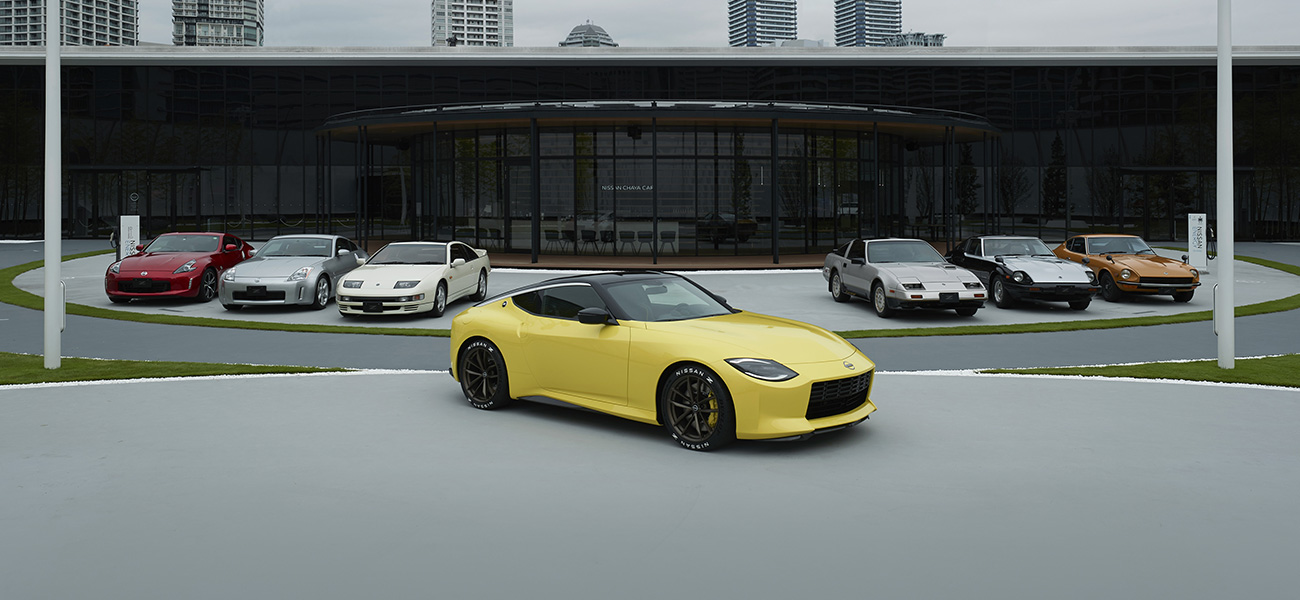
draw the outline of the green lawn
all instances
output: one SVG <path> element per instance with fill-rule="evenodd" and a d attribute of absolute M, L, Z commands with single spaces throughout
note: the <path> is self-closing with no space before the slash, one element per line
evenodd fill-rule
<path fill-rule="evenodd" d="M 0 352 L 0 385 L 37 383 L 200 376 L 279 373 L 343 372 L 348 369 L 306 367 L 157 361 L 106 360 L 62 357 L 60 369 L 45 369 L 43 356 Z"/>
<path fill-rule="evenodd" d="M 1290 387 L 1300 387 L 1300 353 L 1281 356 L 1235 360 L 1234 369 L 1221 369 L 1214 360 L 1183 362 L 1166 362 L 1116 366 L 1043 368 L 1029 369 L 999 369 L 978 371 L 985 373 L 1045 374 L 1157 379 L 1172 379 L 1213 382 L 1242 383 Z"/>

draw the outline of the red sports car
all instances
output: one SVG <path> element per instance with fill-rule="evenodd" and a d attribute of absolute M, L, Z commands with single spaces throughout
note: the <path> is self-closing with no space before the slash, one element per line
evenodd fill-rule
<path fill-rule="evenodd" d="M 160 235 L 146 246 L 136 246 L 138 253 L 111 264 L 105 276 L 105 289 L 110 301 L 119 304 L 134 298 L 189 297 L 205 303 L 217 295 L 219 277 L 223 271 L 252 256 L 254 252 L 252 246 L 234 235 L 210 232 L 185 232 Z"/>

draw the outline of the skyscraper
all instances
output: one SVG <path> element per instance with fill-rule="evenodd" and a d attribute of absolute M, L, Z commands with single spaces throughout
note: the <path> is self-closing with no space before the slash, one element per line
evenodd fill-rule
<path fill-rule="evenodd" d="M 837 46 L 885 46 L 888 37 L 902 33 L 902 0 L 835 0 L 835 38 Z"/>
<path fill-rule="evenodd" d="M 797 0 L 728 0 L 729 46 L 748 46 L 775 45 L 779 40 L 797 39 Z"/>
<path fill-rule="evenodd" d="M 580 24 L 573 29 L 565 40 L 558 44 L 562 47 L 617 47 L 618 45 L 606 31 L 599 26 L 588 21 L 584 24 Z"/>
<path fill-rule="evenodd" d="M 265 25 L 263 0 L 173 0 L 173 44 L 179 46 L 263 46 Z"/>
<path fill-rule="evenodd" d="M 64 45 L 90 45 L 113 46 L 138 45 L 139 36 L 138 23 L 138 0 L 64 0 L 62 4 L 64 9 L 62 23 Z M 44 0 L 13 0 L 0 2 L 0 45 L 23 46 L 45 46 L 44 30 Z M 50 24 L 58 23 L 52 19 Z"/>
<path fill-rule="evenodd" d="M 513 0 L 432 0 L 432 45 L 437 46 L 457 45 L 478 46 L 513 46 Z"/>

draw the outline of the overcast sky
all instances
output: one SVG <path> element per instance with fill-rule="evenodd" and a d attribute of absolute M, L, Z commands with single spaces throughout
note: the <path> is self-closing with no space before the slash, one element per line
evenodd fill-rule
<path fill-rule="evenodd" d="M 903 30 L 946 34 L 948 46 L 1212 46 L 1216 44 L 1217 0 L 903 0 Z M 557 46 L 573 27 L 589 20 L 605 29 L 621 47 L 719 47 L 727 45 L 726 0 L 514 0 L 515 47 Z M 427 0 L 266 0 L 266 46 L 430 46 L 431 1 Z M 1235 45 L 1300 45 L 1300 0 L 1237 0 L 1233 4 L 1233 41 Z M 798 37 L 834 44 L 833 0 L 799 0 Z M 171 2 L 167 0 L 140 0 L 141 42 L 171 43 Z"/>

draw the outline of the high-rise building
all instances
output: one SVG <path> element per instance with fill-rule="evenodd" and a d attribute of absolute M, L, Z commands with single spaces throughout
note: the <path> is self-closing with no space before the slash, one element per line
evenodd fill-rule
<path fill-rule="evenodd" d="M 797 39 L 797 0 L 728 0 L 729 46 L 766 46 L 775 45 L 781 40 Z"/>
<path fill-rule="evenodd" d="M 902 33 L 902 0 L 835 0 L 835 38 L 837 46 L 885 46 L 888 37 Z"/>
<path fill-rule="evenodd" d="M 63 16 L 62 21 L 63 45 L 128 46 L 139 45 L 138 0 L 62 0 Z M 44 28 L 45 16 L 45 0 L 13 0 L 0 2 L 0 45 L 23 46 L 45 46 Z"/>
<path fill-rule="evenodd" d="M 604 29 L 588 21 L 584 24 L 580 24 L 573 29 L 565 40 L 558 44 L 562 47 L 617 47 L 618 45 Z"/>
<path fill-rule="evenodd" d="M 465 45 L 470 46 L 513 46 L 513 0 L 432 0 L 432 45 L 437 46 Z"/>
<path fill-rule="evenodd" d="M 265 26 L 263 0 L 173 0 L 173 44 L 179 46 L 263 46 Z"/>

